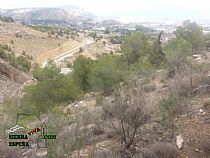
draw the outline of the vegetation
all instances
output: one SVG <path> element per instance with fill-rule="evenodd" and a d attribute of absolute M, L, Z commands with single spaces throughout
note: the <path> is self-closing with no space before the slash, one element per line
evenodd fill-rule
<path fill-rule="evenodd" d="M 122 38 L 118 36 L 111 38 L 110 41 L 112 44 L 122 44 Z"/>
<path fill-rule="evenodd" d="M 162 99 L 159 104 L 160 108 L 161 116 L 161 121 L 164 127 L 174 127 L 174 119 L 177 115 L 182 113 L 187 108 L 186 103 L 186 102 L 182 96 L 180 96 L 173 94 L 171 94 L 167 96 L 169 97 Z"/>
<path fill-rule="evenodd" d="M 144 94 L 145 93 L 142 88 L 138 91 L 136 96 L 133 95 L 131 91 L 128 87 L 124 87 L 122 88 L 120 87 L 116 93 L 115 95 L 115 99 L 112 104 L 103 106 L 103 110 L 104 114 L 103 115 L 105 120 L 110 120 L 107 122 L 111 122 L 109 127 L 114 130 L 117 134 L 120 140 L 120 141 L 124 148 L 121 150 L 125 151 L 131 147 L 131 145 L 135 144 L 135 138 L 141 126 L 145 124 L 149 119 L 148 111 L 146 109 L 147 102 L 145 97 Z"/>
<path fill-rule="evenodd" d="M 134 33 L 132 34 L 126 38 L 122 47 L 122 53 L 124 53 L 125 62 L 130 66 L 132 64 L 137 63 L 138 59 L 144 56 L 146 56 L 150 53 L 151 49 L 151 44 L 150 46 L 148 38 L 144 35 L 145 34 L 140 33 Z"/>
<path fill-rule="evenodd" d="M 77 33 L 69 28 L 65 27 L 58 27 L 42 26 L 36 26 L 30 25 L 28 26 L 38 31 L 40 31 L 46 33 L 47 33 L 49 38 L 54 37 L 58 38 L 59 37 L 66 37 L 68 40 L 70 35 L 71 38 L 73 38 L 78 35 L 77 34 Z"/>
<path fill-rule="evenodd" d="M 183 21 L 183 26 L 178 27 L 176 31 L 176 34 L 177 38 L 181 38 L 187 41 L 191 44 L 193 51 L 199 50 L 203 48 L 204 46 L 204 44 L 205 36 L 204 36 L 202 27 L 197 24 L 193 22 L 190 22 L 189 20 L 184 22 Z"/>
<path fill-rule="evenodd" d="M 143 26 L 143 25 L 140 25 L 136 26 L 136 31 L 141 32 L 146 34 L 156 32 L 156 30 L 146 27 Z"/>
<path fill-rule="evenodd" d="M 89 76 L 89 82 L 91 86 L 91 88 L 95 91 L 103 91 L 103 94 L 110 94 L 113 90 L 114 86 L 119 83 L 119 82 L 124 80 L 124 77 L 126 77 L 126 71 L 124 71 L 121 67 L 117 57 L 110 56 L 106 56 L 99 60 L 93 63 L 93 65 Z"/>
<path fill-rule="evenodd" d="M 79 85 L 81 90 L 85 92 L 87 92 L 90 88 L 90 84 L 88 78 L 88 77 L 90 74 L 91 69 L 93 61 L 91 61 L 91 59 L 86 58 L 82 56 L 79 56 L 76 60 L 73 65 L 73 77 L 75 82 Z"/>
<path fill-rule="evenodd" d="M 158 35 L 158 39 L 157 40 L 153 42 L 151 53 L 149 55 L 149 59 L 151 64 L 155 65 L 157 67 L 161 66 L 165 61 L 165 54 L 162 50 L 161 41 L 163 39 L 161 39 L 163 32 L 163 31 Z"/>
<path fill-rule="evenodd" d="M 195 65 L 188 57 L 193 54 L 197 50 L 202 49 L 204 45 L 204 37 L 203 33 L 202 28 L 195 23 L 191 23 L 190 21 L 185 21 L 182 26 L 177 28 L 176 34 L 176 38 L 168 42 L 164 49 L 166 53 L 167 65 L 169 77 L 170 77 L 174 80 L 171 85 L 171 89 L 168 96 L 162 99 L 159 104 L 161 116 L 162 118 L 162 122 L 165 127 L 174 127 L 174 118 L 178 115 L 187 112 L 188 108 L 189 100 L 195 95 L 194 91 L 204 80 L 204 76 L 205 70 L 201 67 Z"/>
<path fill-rule="evenodd" d="M 183 65 L 184 63 L 188 63 L 187 59 L 187 55 L 188 56 L 192 54 L 192 49 L 191 44 L 183 39 L 177 39 L 177 38 L 170 41 L 169 42 L 165 47 L 164 50 L 166 52 L 167 64 L 169 67 L 169 76 L 171 77 L 175 75 L 175 71 L 179 71 Z"/>
<path fill-rule="evenodd" d="M 1 16 L 0 14 L 0 21 L 7 22 L 14 22 L 14 19 L 11 17 L 5 16 Z"/>
<path fill-rule="evenodd" d="M 194 98 L 202 86 L 210 84 L 210 79 L 206 77 L 208 65 L 204 64 L 200 65 L 192 61 L 190 57 L 195 51 L 202 49 L 204 45 L 202 29 L 196 24 L 188 21 L 176 30 L 176 38 L 171 40 L 163 46 L 161 40 L 162 32 L 158 35 L 157 39 L 153 39 L 140 32 L 129 35 L 123 39 L 120 55 L 105 55 L 95 61 L 85 57 L 80 56 L 76 59 L 71 67 L 73 71 L 70 75 L 64 75 L 60 74 L 60 68 L 55 65 L 52 61 L 49 61 L 46 67 L 42 69 L 37 65 L 34 66 L 33 74 L 37 81 L 36 83 L 25 88 L 25 92 L 21 102 L 21 111 L 43 114 L 48 114 L 49 118 L 48 123 L 52 125 L 52 129 L 59 133 L 59 140 L 51 144 L 48 150 L 48 157 L 70 157 L 75 152 L 79 155 L 80 151 L 83 147 L 95 144 L 106 138 L 111 138 L 116 140 L 119 146 L 119 155 L 114 157 L 134 157 L 135 153 L 139 157 L 147 157 L 170 158 L 178 156 L 177 147 L 167 143 L 158 143 L 153 145 L 149 148 L 141 151 L 133 150 L 135 146 L 140 146 L 145 143 L 152 144 L 150 141 L 146 132 L 150 132 L 153 127 L 155 131 L 154 136 L 151 140 L 156 142 L 160 137 L 156 138 L 155 134 L 161 133 L 164 128 L 171 134 L 175 128 L 175 118 L 187 112 L 190 104 L 190 99 Z M 84 96 L 87 97 L 90 95 L 96 97 L 97 107 L 89 110 L 85 107 L 81 106 L 79 100 L 86 92 L 100 92 Z M 10 48 L 4 45 L 0 50 L 1 57 L 7 56 L 1 50 L 8 52 Z M 10 108 L 17 102 L 7 101 Z M 161 119 L 146 126 L 151 120 L 159 118 Z M 141 135 L 144 131 L 146 133 L 145 138 Z M 25 63 L 24 59 L 15 59 Z M 93 37 L 97 38 L 97 34 L 93 33 Z M 96 155 L 100 155 L 96 147 Z M 90 157 L 96 157 L 93 152 Z M 205 106 L 208 106 L 209 102 L 205 102 Z M 165 138 L 171 140 L 173 138 Z M 70 105 L 64 108 L 61 107 Z"/>
<path fill-rule="evenodd" d="M 60 71 L 55 65 L 53 62 L 49 62 L 47 66 L 43 70 L 41 69 L 37 66 L 34 71 L 34 75 L 38 80 L 39 81 L 36 85 L 32 85 L 28 87 L 25 89 L 26 93 L 23 98 L 23 103 L 24 105 L 28 105 L 25 110 L 34 110 L 38 113 L 45 113 L 52 109 L 55 106 L 64 103 L 70 103 L 74 101 L 80 97 L 81 93 L 78 86 L 75 83 L 72 77 L 70 76 L 64 76 L 59 73 Z"/>
<path fill-rule="evenodd" d="M 21 55 L 17 57 L 15 55 L 12 51 L 11 53 L 11 49 L 8 45 L 4 45 L 0 44 L 0 58 L 4 59 L 4 60 L 9 62 L 11 65 L 20 70 L 26 72 L 30 71 L 32 65 L 31 64 L 32 57 L 25 54 Z"/>
<path fill-rule="evenodd" d="M 93 38 L 95 40 L 97 37 L 97 33 L 96 32 L 92 32 L 88 34 L 88 36 Z"/>

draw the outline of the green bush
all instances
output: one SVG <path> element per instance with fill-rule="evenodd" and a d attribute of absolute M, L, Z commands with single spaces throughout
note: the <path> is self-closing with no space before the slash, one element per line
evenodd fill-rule
<path fill-rule="evenodd" d="M 172 77 L 175 75 L 175 71 L 180 71 L 182 69 L 183 65 L 189 64 L 189 62 L 187 58 L 191 53 L 192 55 L 192 49 L 191 44 L 183 39 L 176 39 L 178 38 L 171 40 L 164 48 L 164 50 L 166 53 L 167 64 L 169 72 L 169 76 Z"/>
<path fill-rule="evenodd" d="M 11 52 L 11 48 L 7 45 L 4 45 L 0 44 L 0 58 L 5 59 L 3 60 L 9 61 L 10 64 L 16 68 L 22 71 L 27 72 L 31 69 L 31 64 L 30 60 L 32 60 L 32 58 L 30 56 L 26 55 L 21 55 L 17 57 L 16 58 L 14 52 Z"/>
<path fill-rule="evenodd" d="M 88 34 L 88 36 L 93 38 L 95 40 L 97 37 L 97 33 L 96 32 L 92 32 Z"/>
<path fill-rule="evenodd" d="M 47 65 L 44 69 L 42 69 L 37 65 L 36 64 L 33 73 L 34 77 L 39 81 L 36 85 L 32 85 L 25 88 L 25 92 L 26 92 L 23 98 L 23 103 L 26 111 L 29 110 L 34 110 L 39 113 L 45 113 L 50 110 L 57 105 L 64 104 L 68 104 L 72 102 L 81 97 L 82 93 L 77 83 L 76 83 L 71 75 L 63 76 L 65 75 L 60 74 L 60 69 L 51 61 L 49 61 Z"/>
<path fill-rule="evenodd" d="M 122 51 L 125 63 L 126 61 L 127 65 L 129 65 L 137 63 L 138 59 L 145 56 L 148 56 L 151 51 L 151 46 L 148 39 L 144 34 L 140 33 L 134 33 L 126 37 L 122 46 Z"/>
<path fill-rule="evenodd" d="M 80 89 L 84 91 L 85 92 L 87 92 L 90 88 L 90 83 L 88 81 L 88 75 L 90 74 L 92 63 L 91 59 L 81 56 L 80 56 L 74 61 L 73 68 L 73 77 L 75 81 L 80 87 Z"/>
<path fill-rule="evenodd" d="M 34 77 L 39 81 L 53 80 L 57 78 L 59 78 L 60 74 L 60 67 L 59 69 L 53 61 L 49 61 L 45 67 L 45 68 L 42 69 L 38 64 L 35 64 L 33 72 L 32 72 Z"/>
<path fill-rule="evenodd" d="M 178 27 L 176 31 L 176 34 L 177 38 L 181 38 L 189 42 L 192 46 L 192 48 L 194 51 L 199 50 L 203 48 L 205 44 L 205 38 L 202 27 L 195 23 L 196 22 L 191 22 L 188 20 L 186 21 L 184 21 L 182 26 Z"/>
<path fill-rule="evenodd" d="M 5 51 L 4 49 L 0 48 L 0 58 L 5 59 L 3 60 L 8 60 L 8 55 Z"/>
<path fill-rule="evenodd" d="M 186 111 L 188 106 L 188 105 L 186 101 L 186 98 L 183 97 L 175 94 L 169 94 L 166 98 L 162 99 L 159 104 L 161 120 L 162 125 L 165 127 L 174 127 L 174 118 L 178 115 L 183 113 L 185 109 Z"/>
<path fill-rule="evenodd" d="M 165 52 L 163 52 L 161 44 L 161 39 L 158 39 L 154 42 L 153 42 L 151 50 L 148 58 L 149 58 L 150 63 L 156 66 L 157 67 L 159 67 L 165 63 L 165 58 L 166 58 L 165 56 Z M 162 34 L 158 35 L 160 36 Z M 157 37 L 160 38 L 161 38 L 161 37 Z"/>
<path fill-rule="evenodd" d="M 123 81 L 126 76 L 126 71 L 122 69 L 118 59 L 118 57 L 116 57 L 109 55 L 111 56 L 106 56 L 94 62 L 91 72 L 89 75 L 89 81 L 92 89 L 98 91 L 103 91 L 103 93 L 107 95 L 111 93 L 115 85 L 119 83 L 121 81 Z"/>
<path fill-rule="evenodd" d="M 77 85 L 70 76 L 60 76 L 62 77 L 52 80 L 48 80 L 40 82 L 39 82 L 35 85 L 30 86 L 25 88 L 25 92 L 26 92 L 23 98 L 23 103 L 27 111 L 27 108 L 36 110 L 36 112 L 41 113 L 45 113 L 49 111 L 54 107 L 57 105 L 64 103 L 64 104 L 68 104 L 74 101 L 80 97 L 81 93 L 78 86 Z M 27 107 L 30 106 L 32 107 Z"/>

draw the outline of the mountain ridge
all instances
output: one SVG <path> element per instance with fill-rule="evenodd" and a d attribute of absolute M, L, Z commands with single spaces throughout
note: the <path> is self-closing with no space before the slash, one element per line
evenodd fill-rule
<path fill-rule="evenodd" d="M 7 9 L 2 9 L 0 10 L 0 14 L 3 16 L 7 16 L 12 17 L 15 21 L 20 22 L 25 22 L 28 24 L 66 24 L 66 25 L 80 21 L 87 20 L 85 19 L 90 19 L 96 17 L 92 14 L 87 12 L 79 7 L 77 8 L 73 8 L 71 9 L 68 5 L 66 9 L 65 9 L 57 7 L 49 8 L 51 7 L 47 7 L 27 8 Z"/>

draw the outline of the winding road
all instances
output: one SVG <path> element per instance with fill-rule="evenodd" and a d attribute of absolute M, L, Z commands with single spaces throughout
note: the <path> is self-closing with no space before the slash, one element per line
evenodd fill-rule
<path fill-rule="evenodd" d="M 86 38 L 85 44 L 81 44 L 81 45 L 75 48 L 61 54 L 51 59 L 57 64 L 58 64 L 58 63 L 63 61 L 67 58 L 70 58 L 71 57 L 80 51 L 80 49 L 86 47 L 94 42 L 92 39 L 88 38 L 87 40 Z M 46 67 L 47 61 L 45 61 L 42 66 L 44 69 L 45 65 Z"/>

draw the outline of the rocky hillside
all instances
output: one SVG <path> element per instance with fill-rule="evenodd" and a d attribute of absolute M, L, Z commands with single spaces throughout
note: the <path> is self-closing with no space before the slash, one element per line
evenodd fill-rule
<path fill-rule="evenodd" d="M 39 24 L 58 25 L 68 25 L 76 22 L 77 21 L 85 20 L 86 19 L 95 17 L 93 14 L 86 12 L 83 8 L 75 6 L 60 6 L 62 7 L 54 8 L 29 8 L 9 9 L 2 9 L 1 11 L 1 15 L 3 16 L 12 17 L 15 21 L 22 22 L 24 21 L 25 23 L 30 24 Z"/>
<path fill-rule="evenodd" d="M 67 24 L 74 19 L 74 16 L 70 15 L 69 13 L 62 9 L 56 8 L 25 8 L 23 9 L 9 9 L 1 10 L 1 14 L 4 16 L 8 16 L 12 17 L 15 21 L 23 22 L 24 20 L 26 23 L 33 24 Z"/>
<path fill-rule="evenodd" d="M 31 80 L 31 77 L 20 71 L 16 69 L 10 65 L 6 62 L 1 59 L 0 60 L 0 88 L 1 86 L 0 95 L 0 103 L 2 103 L 5 98 L 11 96 L 11 97 L 18 94 L 20 92 L 18 92 L 24 84 Z"/>

